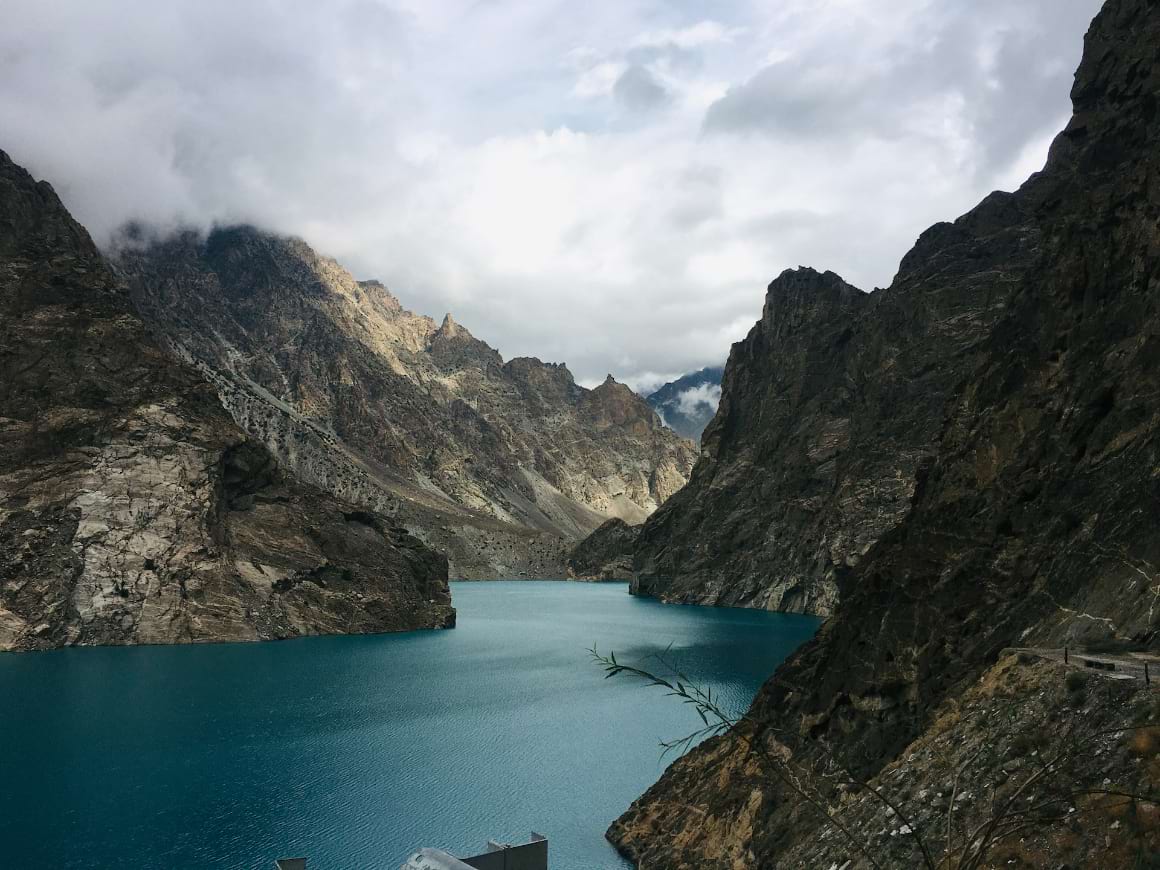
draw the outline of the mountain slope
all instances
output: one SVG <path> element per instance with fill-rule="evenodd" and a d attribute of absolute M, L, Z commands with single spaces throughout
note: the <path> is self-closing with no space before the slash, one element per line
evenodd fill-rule
<path fill-rule="evenodd" d="M 127 237 L 117 262 L 130 281 L 139 308 L 179 356 L 197 365 L 212 381 L 236 420 L 300 477 L 393 517 L 450 556 L 453 576 L 473 578 L 520 574 L 562 577 L 564 549 L 612 516 L 639 523 L 684 483 L 694 461 L 694 449 L 665 428 L 643 400 L 610 378 L 594 391 L 577 386 L 566 367 L 524 357 L 507 361 L 447 315 L 441 324 L 409 312 L 378 282 L 357 282 L 335 262 L 319 256 L 301 241 L 273 236 L 248 227 L 232 227 L 203 236 L 189 232 L 149 244 Z"/>
<path fill-rule="evenodd" d="M 777 572 L 777 540 L 791 545 L 790 568 L 812 553 L 815 578 L 832 567 L 841 595 L 819 635 L 782 666 L 754 701 L 752 724 L 679 760 L 609 831 L 620 849 L 650 867 L 824 866 L 853 857 L 843 842 L 819 840 L 819 820 L 762 775 L 747 739 L 808 761 L 829 758 L 896 791 L 907 778 L 906 809 L 929 816 L 933 792 L 945 792 L 954 770 L 916 781 L 909 763 L 952 730 L 954 745 L 1007 746 L 1007 716 L 967 717 L 972 705 L 994 695 L 1010 667 L 997 663 L 1003 647 L 1114 641 L 1156 647 L 1160 586 L 1160 412 L 1160 115 L 1160 7 L 1146 0 L 1108 0 L 1089 32 L 1073 92 L 1074 117 L 1053 145 L 1047 165 L 1015 194 L 994 194 L 967 216 L 924 233 L 890 289 L 860 296 L 833 277 L 798 271 L 774 282 L 762 321 L 730 357 L 720 410 L 690 485 L 645 526 L 644 565 L 694 566 L 669 587 L 655 572 L 644 586 L 663 594 L 724 599 L 738 593 L 697 560 L 714 549 L 713 518 L 732 539 L 735 564 L 768 559 L 770 582 L 743 577 L 741 600 L 775 603 L 787 575 Z M 1052 670 L 1029 668 L 1014 683 L 1011 711 L 1058 696 Z M 1073 835 L 1072 866 L 1097 866 L 1106 841 Z M 1092 699 L 1079 718 L 1124 720 L 1128 701 Z M 1121 746 L 1111 743 L 1091 774 L 1116 782 Z M 1068 730 L 1068 713 L 1037 723 L 1057 740 Z M 859 832 L 875 839 L 888 816 L 878 811 Z M 787 420 L 795 408 L 811 417 L 812 434 Z M 864 525 L 849 521 L 860 501 L 874 504 Z M 973 801 L 962 813 L 977 821 L 987 802 Z M 1061 856 L 1047 853 L 1029 866 L 1059 866 Z M 866 434 L 878 431 L 886 448 L 876 454 Z M 749 479 L 769 488 L 764 509 Z M 920 866 L 914 851 L 890 866 Z M 783 358 L 797 373 L 778 381 Z M 913 840 L 883 837 L 907 852 Z"/>
<path fill-rule="evenodd" d="M 716 413 L 720 397 L 720 388 L 724 370 L 720 367 L 707 367 L 669 382 L 648 395 L 647 401 L 661 417 L 665 424 L 684 437 L 699 443 L 703 431 Z"/>
<path fill-rule="evenodd" d="M 75 644 L 150 643 L 271 638 L 314 633 L 363 632 L 435 627 L 454 623 L 444 560 L 404 532 L 283 477 L 266 450 L 238 430 L 200 375 L 172 362 L 150 338 L 121 285 L 83 229 L 72 220 L 48 184 L 38 183 L 0 151 L 0 649 L 33 649 Z"/>
<path fill-rule="evenodd" d="M 1025 273 L 1038 229 L 1025 223 L 1017 201 L 997 193 L 955 224 L 935 226 L 921 238 L 889 289 L 866 295 L 833 274 L 804 269 L 786 271 L 769 286 L 762 318 L 731 352 L 718 413 L 701 438 L 703 456 L 688 487 L 643 528 L 637 551 L 638 592 L 672 600 L 830 614 L 840 581 L 878 539 L 906 516 L 920 467 L 934 455 L 949 402 L 980 361 L 984 343 L 1004 313 L 1009 291 Z"/>
<path fill-rule="evenodd" d="M 609 520 L 573 548 L 568 557 L 569 576 L 587 580 L 632 580 L 632 556 L 638 529 L 617 518 Z"/>

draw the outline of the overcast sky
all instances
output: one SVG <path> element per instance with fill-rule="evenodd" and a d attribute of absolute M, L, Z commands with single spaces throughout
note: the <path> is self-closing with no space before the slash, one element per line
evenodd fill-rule
<path fill-rule="evenodd" d="M 959 215 L 994 188 L 1011 189 L 1042 165 L 1050 139 L 1068 118 L 1070 83 L 1097 0 L 589 0 L 301 0 L 5 0 L 0 34 L 0 148 L 53 185 L 100 242 L 131 217 L 163 225 L 244 221 L 302 237 L 364 278 L 379 277 L 411 308 L 439 318 L 446 311 L 504 353 L 567 362 L 582 382 L 600 381 L 607 371 L 637 386 L 719 362 L 758 317 L 767 281 L 789 265 L 828 267 L 864 289 L 888 285 L 900 259 L 926 225 Z"/>

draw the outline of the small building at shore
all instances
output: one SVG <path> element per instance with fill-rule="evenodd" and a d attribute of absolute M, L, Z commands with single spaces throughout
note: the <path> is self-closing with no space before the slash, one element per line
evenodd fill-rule
<path fill-rule="evenodd" d="M 458 858 L 440 849 L 423 848 L 412 855 L 400 870 L 548 870 L 548 839 L 534 831 L 529 842 L 517 845 L 488 841 L 486 851 L 472 857 Z"/>

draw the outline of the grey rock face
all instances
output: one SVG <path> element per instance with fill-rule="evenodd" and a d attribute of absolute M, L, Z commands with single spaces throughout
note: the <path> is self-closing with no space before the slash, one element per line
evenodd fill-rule
<path fill-rule="evenodd" d="M 979 361 L 982 344 L 1004 311 L 1007 290 L 1025 272 L 1036 229 L 1020 223 L 1019 208 L 998 194 L 955 223 L 927 231 L 889 289 L 866 295 L 834 275 L 809 269 L 787 270 L 769 286 L 761 319 L 729 355 L 719 410 L 702 437 L 702 456 L 689 487 L 646 524 L 637 551 L 638 592 L 670 600 L 763 608 L 828 615 L 836 603 L 840 579 L 907 513 L 920 466 L 934 455 L 949 401 Z"/>
<path fill-rule="evenodd" d="M 118 258 L 119 267 L 130 280 L 137 306 L 177 356 L 199 367 L 237 421 L 300 478 L 386 515 L 449 555 L 453 577 L 564 576 L 567 548 L 612 516 L 639 523 L 684 483 L 696 457 L 692 446 L 665 428 L 643 399 L 611 380 L 593 391 L 578 386 L 566 367 L 524 358 L 507 361 L 448 315 L 441 324 L 406 311 L 378 282 L 357 282 L 335 262 L 319 256 L 301 241 L 271 236 L 246 226 L 200 235 L 187 233 L 149 244 L 129 237 Z"/>
<path fill-rule="evenodd" d="M 710 742 L 679 761 L 608 833 L 626 855 L 655 868 L 777 866 L 817 840 L 818 818 L 761 772 L 747 741 L 755 740 L 810 764 L 827 760 L 870 778 L 937 731 L 937 712 L 953 710 L 974 686 L 993 694 L 984 677 L 1004 647 L 1114 641 L 1155 648 L 1160 620 L 1160 473 L 1160 166 L 1160 6 L 1149 0 L 1108 0 L 1089 32 L 1073 91 L 1074 117 L 1053 145 L 1047 165 L 1015 194 L 994 194 L 962 219 L 924 232 L 889 289 L 861 297 L 831 276 L 796 272 L 773 283 L 761 324 L 732 352 L 721 410 L 705 437 L 706 451 L 688 486 L 645 525 L 636 551 L 643 589 L 673 598 L 777 605 L 788 577 L 835 584 L 839 597 L 819 635 L 786 662 L 759 693 L 743 732 Z M 1002 737 L 1003 722 L 982 717 L 971 739 L 990 746 Z M 818 864 L 845 860 L 837 837 Z M 1077 864 L 1101 865 L 1099 851 L 1070 856 Z M 734 570 L 717 573 L 710 562 L 715 554 Z M 1098 712 L 1123 722 L 1124 709 Z"/>
<path fill-rule="evenodd" d="M 596 580 L 629 580 L 633 579 L 632 562 L 639 527 L 631 526 L 615 517 L 603 524 L 589 536 L 573 548 L 569 556 L 568 565 L 570 575 L 579 579 Z"/>
<path fill-rule="evenodd" d="M 171 361 L 154 342 L 133 310 L 127 291 L 46 183 L 38 183 L 0 152 L 0 649 L 34 649 L 73 644 L 154 643 L 272 638 L 315 633 L 387 631 L 454 624 L 444 559 L 401 530 L 284 477 L 266 450 L 239 431 L 201 376 Z"/>

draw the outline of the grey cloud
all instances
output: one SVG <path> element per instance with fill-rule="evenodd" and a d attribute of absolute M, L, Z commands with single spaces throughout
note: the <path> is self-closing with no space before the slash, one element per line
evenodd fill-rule
<path fill-rule="evenodd" d="M 5 148 L 38 174 L 55 180 L 76 215 L 102 240 L 129 216 L 160 223 L 270 218 L 279 214 L 288 226 L 303 218 L 300 209 L 306 207 L 315 221 L 352 207 L 351 193 L 371 196 L 364 174 L 391 144 L 396 129 L 390 108 L 406 103 L 409 87 L 388 61 L 403 56 L 400 19 L 382 5 L 364 0 L 342 0 L 323 9 L 314 5 L 216 1 L 160 4 L 148 14 L 127 16 L 124 5 L 111 0 L 79 4 L 44 4 L 36 0 L 8 0 L 0 40 L 0 114 Z M 388 180 L 389 166 L 375 180 Z"/>
<path fill-rule="evenodd" d="M 631 64 L 620 76 L 614 84 L 613 93 L 617 100 L 633 112 L 644 112 L 658 108 L 668 101 L 669 95 L 664 87 L 647 68 L 638 64 Z"/>
<path fill-rule="evenodd" d="M 1044 130 L 1059 118 L 1060 109 L 1069 105 L 1067 97 L 1078 60 L 1079 44 L 1073 41 L 1071 45 L 1064 34 L 1081 32 L 1094 13 L 1093 3 L 1086 0 L 1064 0 L 1043 19 L 1044 31 L 1012 31 L 1005 35 L 998 47 L 991 79 L 995 85 L 986 92 L 973 94 L 977 110 L 974 117 L 986 163 L 1003 164 L 1018 152 L 1029 136 Z"/>
<path fill-rule="evenodd" d="M 840 141 L 853 146 L 868 134 L 887 141 L 923 133 L 914 123 L 930 117 L 955 100 L 979 154 L 977 158 L 981 172 L 995 172 L 1010 164 L 1025 146 L 1066 115 L 1070 83 L 1082 49 L 1076 37 L 1099 9 L 1102 0 L 981 0 L 970 3 L 929 4 L 920 22 L 931 38 L 902 33 L 888 55 L 868 64 L 851 62 L 851 41 L 836 39 L 765 67 L 743 83 L 733 87 L 707 110 L 702 128 L 707 132 L 760 134 L 792 140 Z"/>
<path fill-rule="evenodd" d="M 661 63 L 671 69 L 688 73 L 700 70 L 704 64 L 703 50 L 682 47 L 672 43 L 631 48 L 625 56 L 629 63 L 644 66 Z"/>
<path fill-rule="evenodd" d="M 675 399 L 681 412 L 686 415 L 693 415 L 703 408 L 711 409 L 715 411 L 720 402 L 721 394 L 721 386 L 713 384 L 703 384 L 699 386 L 692 387 L 679 393 Z"/>
<path fill-rule="evenodd" d="M 708 132 L 761 132 L 782 136 L 807 138 L 831 135 L 862 127 L 870 119 L 878 129 L 883 129 L 879 118 L 864 101 L 866 86 L 835 78 L 829 79 L 788 62 L 779 62 L 766 67 L 745 83 L 732 89 L 707 109 L 704 126 Z"/>
<path fill-rule="evenodd" d="M 959 155 L 976 155 L 985 168 L 1000 164 L 1066 112 L 1069 81 L 1094 0 L 897 0 L 921 12 L 919 33 L 899 33 L 891 51 L 858 51 L 864 34 L 826 18 L 838 6 L 870 12 L 894 9 L 894 1 L 679 4 L 464 3 L 457 0 L 172 0 L 128 6 L 123 0 L 4 0 L 0 39 L 0 147 L 52 185 L 100 243 L 131 217 L 158 228 L 242 221 L 301 236 L 363 277 L 383 279 L 409 308 L 439 317 L 447 310 L 504 353 L 565 360 L 581 380 L 646 379 L 648 372 L 679 374 L 714 364 L 759 316 L 765 283 L 786 266 L 802 263 L 833 269 L 862 287 L 885 279 L 922 228 L 973 206 L 993 180 Z M 612 61 L 613 100 L 574 95 L 576 68 L 559 64 L 568 56 Z M 738 27 L 727 43 L 676 37 L 710 13 Z M 803 45 L 806 59 L 770 66 L 760 36 L 777 26 L 788 46 Z M 927 129 L 947 96 L 959 99 L 967 134 Z M 703 106 L 731 82 L 735 84 L 702 121 Z M 848 148 L 870 139 L 889 147 Z"/>
<path fill-rule="evenodd" d="M 670 218 L 674 227 L 686 231 L 696 227 L 705 222 L 722 216 L 724 212 L 722 185 L 723 173 L 719 167 L 702 165 L 689 168 L 680 174 L 674 186 L 677 193 L 670 211 Z"/>

